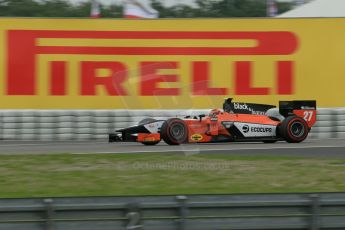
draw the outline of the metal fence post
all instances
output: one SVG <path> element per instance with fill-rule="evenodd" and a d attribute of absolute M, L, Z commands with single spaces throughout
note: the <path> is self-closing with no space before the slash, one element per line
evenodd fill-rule
<path fill-rule="evenodd" d="M 127 206 L 127 211 L 126 215 L 127 221 L 125 229 L 128 230 L 136 230 L 143 229 L 143 225 L 141 223 L 141 217 L 140 208 L 138 203 L 129 203 Z"/>
<path fill-rule="evenodd" d="M 46 219 L 45 225 L 45 229 L 48 230 L 53 230 L 54 228 L 53 216 L 54 212 L 53 205 L 54 200 L 52 199 L 44 199 L 43 202 L 45 206 L 45 221 Z"/>
<path fill-rule="evenodd" d="M 179 221 L 179 225 L 178 230 L 186 230 L 186 220 L 188 215 L 187 200 L 188 199 L 187 196 L 176 196 L 176 199 L 179 203 L 179 214 L 180 218 Z"/>
<path fill-rule="evenodd" d="M 320 215 L 320 208 L 319 199 L 319 195 L 315 194 L 311 194 L 310 196 L 311 202 L 312 212 L 310 226 L 310 230 L 319 230 L 320 228 L 320 219 L 319 221 Z"/>

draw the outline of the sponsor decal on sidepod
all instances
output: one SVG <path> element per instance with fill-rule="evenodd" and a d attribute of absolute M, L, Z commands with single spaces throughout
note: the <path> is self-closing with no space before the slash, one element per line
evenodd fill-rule
<path fill-rule="evenodd" d="M 196 141 L 201 141 L 203 138 L 204 137 L 200 134 L 195 134 L 191 136 L 191 140 Z"/>
<path fill-rule="evenodd" d="M 255 137 L 259 136 L 260 137 L 275 136 L 276 126 L 270 125 L 252 124 L 237 122 L 234 123 L 234 124 L 242 134 L 246 137 Z"/>

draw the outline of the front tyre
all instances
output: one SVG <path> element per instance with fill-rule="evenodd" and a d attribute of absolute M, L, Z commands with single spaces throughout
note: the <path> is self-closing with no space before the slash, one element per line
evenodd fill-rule
<path fill-rule="evenodd" d="M 161 128 L 161 136 L 162 138 L 167 144 L 172 145 L 178 145 L 187 142 L 188 138 L 188 128 L 186 124 L 183 120 L 176 118 L 172 118 L 164 122 Z"/>
<path fill-rule="evenodd" d="M 279 132 L 280 136 L 284 138 L 287 142 L 292 143 L 298 143 L 303 141 L 307 138 L 309 131 L 309 129 L 308 125 L 304 119 L 300 117 L 296 116 L 289 116 L 283 121 L 279 127 Z"/>
<path fill-rule="evenodd" d="M 146 142 L 141 142 L 143 145 L 150 146 L 156 145 L 161 141 L 144 141 Z"/>

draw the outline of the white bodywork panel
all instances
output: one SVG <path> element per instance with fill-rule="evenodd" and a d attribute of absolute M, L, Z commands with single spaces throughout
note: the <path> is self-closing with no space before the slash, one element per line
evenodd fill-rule
<path fill-rule="evenodd" d="M 272 125 L 266 125 L 249 123 L 235 122 L 234 123 L 235 127 L 245 136 L 243 137 L 271 137 L 276 136 L 276 126 Z"/>
<path fill-rule="evenodd" d="M 151 133 L 159 133 L 161 127 L 165 121 L 159 121 L 151 123 L 150 123 L 143 126 Z"/>

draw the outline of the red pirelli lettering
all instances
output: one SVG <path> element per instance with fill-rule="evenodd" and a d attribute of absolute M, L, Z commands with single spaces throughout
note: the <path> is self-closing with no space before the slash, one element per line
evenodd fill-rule
<path fill-rule="evenodd" d="M 269 93 L 269 88 L 260 88 L 252 87 L 251 84 L 252 80 L 251 79 L 252 74 L 251 73 L 252 62 L 246 61 L 239 61 L 235 63 L 235 72 L 236 70 L 235 77 L 235 83 L 236 87 L 235 92 L 238 95 L 268 95 Z"/>
<path fill-rule="evenodd" d="M 193 83 L 192 87 L 193 95 L 227 95 L 227 89 L 225 88 L 214 88 L 210 87 L 212 81 L 211 80 L 209 76 L 210 74 L 209 67 L 210 63 L 208 62 L 194 62 L 192 63 L 193 67 Z"/>
<path fill-rule="evenodd" d="M 286 95 L 293 94 L 294 90 L 293 87 L 294 83 L 293 78 L 294 63 L 291 61 L 278 61 L 277 64 L 277 74 L 278 78 L 277 83 L 277 93 L 281 95 Z"/>
<path fill-rule="evenodd" d="M 51 76 L 50 91 L 51 95 L 60 96 L 66 95 L 67 82 L 66 79 L 66 62 L 62 61 L 54 61 L 52 62 L 51 63 Z"/>
<path fill-rule="evenodd" d="M 198 31 L 194 32 L 180 31 L 80 31 L 26 30 L 8 30 L 8 67 L 7 90 L 7 95 L 37 95 L 36 88 L 37 83 L 36 74 L 36 59 L 37 55 L 46 54 L 64 54 L 71 55 L 75 54 L 94 55 L 289 55 L 295 52 L 298 47 L 298 40 L 295 34 L 287 31 L 233 32 L 222 32 Z M 40 38 L 59 38 L 114 39 L 155 39 L 158 41 L 162 39 L 196 39 L 201 40 L 205 39 L 222 40 L 251 40 L 255 41 L 255 45 L 251 47 L 104 47 L 64 46 L 38 46 L 36 41 Z M 281 62 L 278 69 L 278 92 L 283 94 L 292 92 L 292 86 L 280 86 L 286 83 L 292 83 L 292 65 L 287 63 Z M 66 92 L 65 86 L 58 87 L 55 83 L 65 84 L 63 75 L 65 66 L 60 63 L 53 63 L 52 68 L 51 81 L 53 85 L 51 88 L 51 95 L 64 95 Z M 126 92 L 120 87 L 116 90 L 111 87 L 109 82 L 106 78 L 100 79 L 92 73 L 91 74 L 84 70 L 82 79 L 91 79 L 92 84 L 101 84 L 106 88 L 109 95 L 122 95 Z M 82 85 L 82 91 L 83 95 L 94 95 L 94 87 Z M 225 94 L 224 89 L 215 89 L 209 88 L 205 92 L 209 91 L 212 94 Z M 114 71 L 112 75 L 121 75 L 122 68 L 117 68 L 109 67 Z M 84 63 L 83 68 L 88 70 L 94 68 L 89 66 L 90 63 Z M 198 81 L 206 76 L 193 76 Z M 249 92 L 267 93 L 260 89 Z M 245 67 L 240 67 L 240 71 L 246 72 Z M 238 93 L 242 93 L 249 90 L 245 88 Z M 206 68 L 201 63 L 199 68 Z M 243 79 L 240 84 L 246 85 Z M 60 66 L 63 70 L 57 70 Z"/>
<path fill-rule="evenodd" d="M 50 46 L 41 46 L 37 47 L 37 52 L 41 54 L 77 54 L 122 55 L 287 55 L 293 53 L 297 47 L 297 39 L 293 33 L 289 32 L 227 32 L 183 32 L 179 31 L 171 32 L 145 31 L 140 32 L 122 31 L 94 31 L 90 33 L 81 31 L 28 31 L 36 34 L 38 38 L 81 38 L 104 39 L 173 39 L 177 40 L 182 39 L 192 39 L 239 40 L 252 40 L 256 41 L 257 45 L 250 47 L 86 47 L 80 46 L 72 47 Z"/>
<path fill-rule="evenodd" d="M 81 76 L 82 78 L 81 83 L 81 95 L 90 96 L 97 95 L 96 90 L 96 86 L 101 86 L 105 88 L 108 95 L 115 96 L 124 96 L 128 94 L 122 85 L 126 80 L 127 76 L 127 69 L 125 65 L 119 62 L 102 62 L 88 61 L 84 61 L 80 63 L 82 72 Z M 97 70 L 103 70 L 101 69 L 110 71 L 109 76 L 97 76 Z"/>
<path fill-rule="evenodd" d="M 180 90 L 177 88 L 160 88 L 158 83 L 165 82 L 178 82 L 178 75 L 169 74 L 171 75 L 163 74 L 159 74 L 158 71 L 163 69 L 168 70 L 172 70 L 177 69 L 177 62 L 143 62 L 140 64 L 141 74 L 141 78 L 140 91 L 142 96 L 172 96 L 179 95 Z"/>

